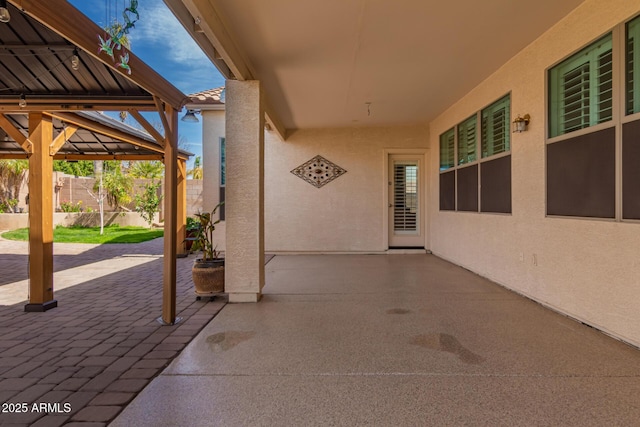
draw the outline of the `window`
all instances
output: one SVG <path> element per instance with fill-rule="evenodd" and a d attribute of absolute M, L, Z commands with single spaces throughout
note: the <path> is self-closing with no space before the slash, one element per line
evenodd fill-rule
<path fill-rule="evenodd" d="M 510 95 L 507 95 L 444 133 L 440 137 L 440 210 L 479 212 L 511 213 L 511 170 L 510 143 Z M 478 120 L 481 128 L 478 134 Z M 480 160 L 477 152 L 481 149 Z"/>
<path fill-rule="evenodd" d="M 549 136 L 554 137 L 608 121 L 612 119 L 613 92 L 612 77 L 612 37 L 611 33 L 549 70 L 550 105 L 549 114 Z"/>
<path fill-rule="evenodd" d="M 220 137 L 220 185 L 224 187 L 226 183 L 226 142 L 225 137 Z"/>
<path fill-rule="evenodd" d="M 636 185 L 640 177 L 640 121 L 637 114 L 640 110 L 640 17 L 636 17 L 625 24 L 618 25 L 608 34 L 549 70 L 549 139 L 546 150 L 546 215 L 599 218 L 615 220 L 640 220 L 640 186 Z M 604 124 L 594 129 L 588 129 L 596 124 Z M 569 134 L 580 129 L 585 129 L 575 134 Z"/>
<path fill-rule="evenodd" d="M 637 184 L 640 179 L 640 120 L 634 120 L 623 124 L 622 131 L 622 219 L 640 220 L 640 188 Z M 640 113 L 640 17 L 637 17 L 626 24 L 626 48 L 625 57 L 626 85 L 625 89 L 626 95 L 626 115 Z"/>
<path fill-rule="evenodd" d="M 440 170 L 442 171 L 454 167 L 455 163 L 455 154 L 454 150 L 455 144 L 455 132 L 453 128 L 440 136 Z"/>
<path fill-rule="evenodd" d="M 220 177 L 219 200 L 220 202 L 224 202 L 226 197 L 226 142 L 225 137 L 219 137 L 220 145 Z M 219 209 L 220 220 L 222 221 L 225 220 L 226 211 L 225 210 L 225 204 L 222 204 Z"/>
<path fill-rule="evenodd" d="M 626 115 L 640 112 L 640 16 L 627 24 L 626 29 Z"/>
<path fill-rule="evenodd" d="M 504 152 L 510 151 L 510 97 L 506 96 L 483 110 L 482 111 L 482 128 L 481 132 L 482 158 L 486 158 Z"/>
<path fill-rule="evenodd" d="M 440 136 L 440 171 L 447 171 L 455 166 L 455 128 L 452 128 Z M 441 174 L 439 182 L 440 188 L 440 210 L 455 210 L 455 171 L 452 171 Z"/>
<path fill-rule="evenodd" d="M 477 116 L 474 115 L 457 126 L 458 136 L 458 164 L 460 165 L 473 162 L 477 159 L 476 153 L 477 139 L 476 133 L 477 123 Z"/>

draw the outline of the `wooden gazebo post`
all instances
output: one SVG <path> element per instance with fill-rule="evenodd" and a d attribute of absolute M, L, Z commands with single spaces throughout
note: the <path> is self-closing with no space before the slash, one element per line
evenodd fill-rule
<path fill-rule="evenodd" d="M 178 159 L 177 170 L 177 236 L 176 240 L 177 248 L 176 247 L 177 253 L 182 255 L 186 254 L 186 246 L 184 243 L 186 236 L 186 222 L 187 214 L 186 210 L 187 188 L 186 160 L 182 159 Z"/>
<path fill-rule="evenodd" d="M 164 230 L 164 258 L 163 281 L 163 298 L 161 324 L 172 325 L 180 321 L 176 316 L 176 286 L 177 222 L 177 188 L 178 150 L 177 146 L 178 112 L 166 104 L 163 112 L 159 107 L 159 113 L 165 126 L 165 152 L 164 156 L 165 172 L 165 186 L 164 209 L 165 213 Z"/>
<path fill-rule="evenodd" d="M 29 303 L 25 305 L 25 312 L 39 312 L 48 310 L 57 306 L 57 302 L 53 297 L 53 207 L 52 190 L 53 158 L 49 152 L 53 141 L 53 131 L 52 118 L 40 112 L 30 112 L 29 117 L 29 140 L 32 145 L 32 153 L 29 159 L 29 249 L 30 256 L 29 263 Z"/>

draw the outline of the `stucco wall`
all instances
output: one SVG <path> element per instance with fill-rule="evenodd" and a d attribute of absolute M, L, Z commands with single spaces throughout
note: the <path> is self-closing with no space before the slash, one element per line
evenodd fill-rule
<path fill-rule="evenodd" d="M 53 226 L 75 226 L 96 227 L 100 227 L 100 217 L 99 212 L 87 213 L 69 213 L 57 212 L 53 214 Z M 104 212 L 104 226 L 112 225 L 148 227 L 147 222 L 136 212 Z M 13 214 L 6 213 L 0 215 L 0 230 L 12 230 L 29 227 L 29 213 Z M 158 213 L 154 217 L 154 222 L 158 223 Z"/>
<path fill-rule="evenodd" d="M 396 148 L 428 148 L 428 132 L 426 127 L 389 127 L 385 128 L 348 128 L 295 131 L 284 143 L 268 132 L 265 145 L 265 249 L 272 252 L 289 251 L 337 252 L 348 251 L 378 252 L 386 250 L 383 219 L 385 187 L 383 181 L 385 167 L 384 150 Z M 322 187 L 317 188 L 294 175 L 290 171 L 317 155 L 321 155 L 344 169 L 348 172 Z"/>
<path fill-rule="evenodd" d="M 60 202 L 69 202 L 75 205 L 79 202 L 84 210 L 90 208 L 95 211 L 99 210 L 99 203 L 91 196 L 87 190 L 92 190 L 95 180 L 94 178 L 82 177 L 76 177 L 58 172 L 53 172 L 53 200 L 54 210 L 60 210 Z M 192 216 L 196 213 L 203 211 L 203 180 L 187 179 L 186 211 L 188 216 Z M 29 192 L 27 176 L 25 178 L 21 187 L 19 202 L 17 207 L 22 208 L 24 212 L 28 212 L 27 196 Z M 143 179 L 134 179 L 133 194 L 138 194 L 143 190 L 144 186 L 149 180 Z M 161 194 L 164 190 L 164 180 L 161 180 Z M 133 201 L 127 208 L 133 209 L 135 205 Z M 111 209 L 105 201 L 105 210 L 111 210 Z M 162 213 L 165 204 L 160 204 L 160 209 Z"/>
<path fill-rule="evenodd" d="M 431 193 L 437 202 L 438 188 L 438 148 L 440 134 L 507 93 L 511 92 L 512 115 L 530 113 L 531 121 L 528 132 L 512 135 L 512 215 L 498 215 L 439 211 L 437 203 L 432 204 L 430 210 L 430 247 L 434 253 L 633 344 L 640 346 L 640 259 L 637 252 L 640 239 L 640 224 L 586 219 L 545 218 L 545 70 L 640 11 L 640 3 L 623 0 L 588 0 L 430 124 L 430 140 L 435 153 L 431 158 Z"/>
<path fill-rule="evenodd" d="M 349 128 L 310 130 L 297 130 L 284 142 L 270 132 L 265 133 L 265 249 L 269 252 L 381 252 L 387 250 L 383 220 L 385 187 L 383 182 L 385 149 L 426 149 L 428 145 L 428 129 L 423 126 L 382 128 Z M 219 137 L 224 135 L 224 112 L 203 112 L 204 206 L 210 210 L 218 202 L 219 170 Z M 319 189 L 293 175 L 290 171 L 318 154 L 346 169 L 347 173 Z M 215 227 L 214 239 L 220 250 L 226 249 L 224 220 Z M 425 186 L 422 196 L 427 197 Z"/>
<path fill-rule="evenodd" d="M 202 204 L 204 212 L 211 212 L 215 206 L 219 203 L 220 189 L 220 138 L 225 136 L 225 113 L 223 110 L 213 111 L 202 110 L 203 124 L 203 175 Z M 214 233 L 214 240 L 218 250 L 224 251 L 226 247 L 226 223 L 223 221 L 216 225 L 216 229 Z"/>

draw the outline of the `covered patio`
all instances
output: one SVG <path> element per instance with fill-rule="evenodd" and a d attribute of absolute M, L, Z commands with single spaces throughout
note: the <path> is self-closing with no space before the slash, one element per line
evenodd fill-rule
<path fill-rule="evenodd" d="M 640 118 L 640 5 L 623 0 L 585 0 L 528 2 L 507 0 L 449 2 L 352 0 L 321 2 L 278 1 L 163 0 L 227 79 L 225 87 L 226 235 L 226 287 L 231 302 L 260 301 L 265 281 L 263 252 L 282 254 L 390 254 L 398 250 L 418 250 L 432 253 L 635 346 L 640 346 L 640 296 L 637 242 L 640 238 L 640 191 L 638 186 Z"/>
<path fill-rule="evenodd" d="M 136 397 L 110 426 L 268 426 L 277 425 L 350 426 L 359 425 L 412 426 L 488 425 L 493 426 L 544 425 L 580 426 L 635 425 L 640 416 L 640 352 L 589 327 L 558 314 L 462 268 L 431 255 L 278 255 L 266 265 L 266 284 L 261 304 L 228 304 L 157 378 Z"/>

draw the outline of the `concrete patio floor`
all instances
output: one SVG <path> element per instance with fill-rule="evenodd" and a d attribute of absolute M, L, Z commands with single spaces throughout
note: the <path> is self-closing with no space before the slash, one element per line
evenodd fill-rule
<path fill-rule="evenodd" d="M 301 256 L 277 256 L 267 264 L 267 283 L 261 304 L 227 304 L 171 364 L 132 401 L 110 426 L 117 427 L 142 426 L 212 426 L 403 425 L 573 426 L 638 425 L 640 418 L 640 351 L 506 290 L 493 283 L 431 255 L 347 255 Z"/>
<path fill-rule="evenodd" d="M 138 244 L 83 245 L 79 244 L 54 244 L 54 287 L 59 306 L 44 313 L 25 313 L 23 309 L 28 294 L 27 267 L 28 243 L 0 239 L 0 405 L 0 425 L 50 427 L 63 425 L 104 426 L 156 376 L 215 315 L 225 304 L 223 298 L 213 302 L 195 300 L 190 270 L 193 257 L 177 260 L 177 313 L 184 319 L 175 326 L 161 326 L 155 319 L 161 315 L 163 239 Z M 33 403 L 59 405 L 43 409 Z M 18 412 L 23 407 L 14 404 L 26 404 L 26 412 Z"/>

